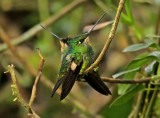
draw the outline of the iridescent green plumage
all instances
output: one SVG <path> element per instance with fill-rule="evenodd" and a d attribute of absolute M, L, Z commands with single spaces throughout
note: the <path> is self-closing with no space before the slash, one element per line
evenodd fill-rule
<path fill-rule="evenodd" d="M 60 71 L 58 76 L 58 80 L 54 88 L 51 96 L 53 96 L 56 91 L 61 84 L 62 84 L 62 87 L 61 100 L 65 98 L 68 94 L 72 88 L 77 78 L 84 78 L 93 88 L 102 94 L 106 95 L 111 94 L 110 90 L 108 88 L 103 82 L 100 78 L 100 77 L 97 71 L 94 71 L 94 70 L 86 74 L 83 74 L 83 73 L 93 62 L 93 55 L 94 55 L 92 47 L 91 47 L 89 42 L 87 39 L 88 36 L 96 25 L 101 19 L 104 15 L 104 13 L 101 17 L 95 24 L 88 32 L 81 35 L 79 35 L 74 38 L 68 38 L 64 39 L 60 38 L 53 33 L 51 31 L 51 33 L 59 39 L 60 39 L 61 45 L 62 57 L 61 62 L 61 66 Z M 44 28 L 43 25 L 42 27 Z M 46 27 L 45 29 L 47 30 Z"/>

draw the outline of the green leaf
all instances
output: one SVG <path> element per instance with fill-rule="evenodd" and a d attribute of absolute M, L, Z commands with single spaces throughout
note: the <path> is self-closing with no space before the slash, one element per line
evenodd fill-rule
<path fill-rule="evenodd" d="M 139 66 L 138 68 L 136 68 L 124 71 L 121 72 L 113 75 L 113 76 L 111 77 L 116 78 L 127 73 L 138 71 L 140 70 Z"/>
<path fill-rule="evenodd" d="M 158 61 L 154 61 L 148 65 L 145 69 L 145 72 L 149 75 L 151 75 L 155 73 L 155 69 L 156 69 L 158 63 L 156 62 Z"/>
<path fill-rule="evenodd" d="M 135 96 L 136 93 L 145 88 L 144 85 L 140 84 L 136 85 L 134 85 L 131 89 L 124 94 L 120 96 L 112 103 L 110 107 L 118 105 L 120 105 L 124 104 L 128 101 Z"/>
<path fill-rule="evenodd" d="M 134 60 L 135 60 L 138 59 L 136 60 L 144 58 L 148 56 L 149 52 L 145 52 L 143 53 L 138 55 Z"/>
<path fill-rule="evenodd" d="M 146 64 L 151 60 L 152 60 L 152 57 L 147 57 L 149 58 L 145 58 L 132 60 L 128 66 L 128 69 L 136 68 L 144 66 Z"/>
<path fill-rule="evenodd" d="M 131 4 L 130 6 L 131 3 L 130 2 L 132 1 L 128 0 L 127 0 L 125 4 L 125 8 L 127 15 L 132 23 L 133 25 L 134 20 L 133 22 L 133 18 L 131 10 Z"/>
<path fill-rule="evenodd" d="M 150 39 L 146 39 L 144 41 L 145 43 L 150 45 L 150 47 L 153 47 L 153 48 L 160 49 L 159 45 L 151 38 Z M 151 45 L 150 44 L 151 44 Z"/>
<path fill-rule="evenodd" d="M 132 52 L 144 49 L 150 46 L 152 44 L 148 45 L 150 44 L 138 43 L 140 44 L 134 44 L 129 46 L 122 51 L 125 52 Z"/>
<path fill-rule="evenodd" d="M 151 53 L 144 53 L 144 55 L 142 55 L 142 56 L 135 59 L 131 61 L 129 65 L 128 64 L 128 69 L 131 69 L 144 66 L 146 64 L 150 61 L 153 60 L 160 61 L 160 52 L 159 51 L 155 51 Z"/>
<path fill-rule="evenodd" d="M 151 44 L 155 43 L 153 39 L 144 39 L 144 42 L 147 44 Z"/>
<path fill-rule="evenodd" d="M 122 12 L 120 22 L 121 22 L 127 25 L 131 25 L 131 21 L 129 17 L 125 14 Z"/>
<path fill-rule="evenodd" d="M 151 57 L 159 61 L 160 61 L 160 51 L 155 51 L 153 52 L 148 54 L 148 57 Z"/>
<path fill-rule="evenodd" d="M 121 16 L 121 20 L 120 21 L 128 25 L 133 26 L 134 24 L 134 22 L 131 10 L 130 0 L 127 0 L 125 4 L 125 8 L 126 14 L 122 12 Z"/>
<path fill-rule="evenodd" d="M 146 52 L 148 53 L 144 53 L 139 56 L 135 59 L 131 61 L 127 68 L 129 70 L 131 70 L 137 68 L 141 68 L 145 66 L 147 64 L 152 60 L 157 60 L 155 61 L 159 60 L 160 52 L 156 51 L 151 53 Z M 121 95 L 123 94 L 129 89 L 130 85 L 118 85 L 118 94 Z M 125 74 L 124 79 L 132 79 L 134 78 L 136 73 L 138 72 L 136 71 L 132 71 L 134 72 L 126 73 Z"/>
<path fill-rule="evenodd" d="M 101 110 L 99 114 L 100 114 L 104 117 L 102 118 L 120 118 L 118 117 L 123 118 L 127 118 L 130 113 L 133 109 L 133 106 L 134 100 L 132 99 L 130 100 L 124 104 L 119 106 L 114 106 L 110 108 L 110 106 L 106 105 L 104 106 L 102 110 Z"/>
<path fill-rule="evenodd" d="M 119 84 L 118 87 L 118 94 L 120 95 L 124 95 L 122 94 L 126 93 L 126 91 L 132 86 L 129 84 Z M 124 79 L 125 80 L 132 80 L 135 76 L 137 72 L 135 71 L 136 72 L 132 72 L 125 74 Z"/>
<path fill-rule="evenodd" d="M 144 49 L 149 47 L 153 47 L 158 48 L 160 47 L 155 43 L 153 39 L 145 39 L 144 42 L 146 43 L 140 43 L 131 45 L 127 47 L 122 51 L 125 52 L 132 52 Z"/>
<path fill-rule="evenodd" d="M 139 69 L 143 67 L 147 64 L 152 60 L 156 60 L 156 61 L 160 60 L 160 53 L 159 51 L 155 51 L 151 53 L 146 52 L 148 53 L 144 53 L 139 56 L 130 62 L 128 66 L 126 71 L 118 73 L 118 74 L 113 75 L 113 77 L 117 77 L 122 75 L 125 74 L 124 79 L 133 79 L 135 76 L 137 72 L 137 71 L 126 72 L 129 70 L 133 70 L 137 68 L 139 68 Z M 118 85 L 118 94 L 121 95 L 125 93 L 130 87 L 130 85 Z"/>
<path fill-rule="evenodd" d="M 131 61 L 127 68 L 128 70 L 142 67 L 144 64 L 148 63 L 149 59 L 143 59 L 148 56 L 149 53 L 147 52 L 148 53 L 144 53 L 138 56 L 138 57 Z M 124 84 L 119 84 L 118 87 L 118 93 L 119 95 L 123 95 L 130 87 L 132 85 L 126 84 L 128 85 Z M 125 74 L 124 79 L 127 80 L 129 79 L 130 80 L 134 78 L 137 72 L 138 71 L 132 71 L 134 72 L 127 73 Z"/>

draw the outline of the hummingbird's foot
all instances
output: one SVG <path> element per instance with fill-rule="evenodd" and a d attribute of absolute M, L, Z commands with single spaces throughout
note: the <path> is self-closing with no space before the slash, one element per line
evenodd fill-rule
<path fill-rule="evenodd" d="M 98 72 L 99 68 L 100 67 L 96 67 L 92 70 L 95 72 Z"/>

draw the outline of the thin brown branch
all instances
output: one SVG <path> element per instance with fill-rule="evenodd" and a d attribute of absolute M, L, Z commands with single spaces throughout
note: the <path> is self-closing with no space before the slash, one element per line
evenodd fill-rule
<path fill-rule="evenodd" d="M 35 69 L 25 60 L 20 56 L 14 45 L 13 46 L 9 40 L 9 38 L 0 26 L 0 36 L 3 41 L 7 44 L 12 53 L 23 65 L 33 76 L 37 76 L 38 71 Z M 93 116 L 93 114 L 89 112 L 85 112 L 87 111 L 87 107 L 86 109 L 85 105 L 74 99 L 69 96 L 65 99 L 68 101 L 72 104 L 83 113 L 85 114 L 83 115 L 89 116 Z M 42 76 L 40 80 L 41 83 L 44 84 L 44 85 L 52 90 L 54 85 L 51 81 L 44 76 L 42 74 Z M 59 89 L 55 92 L 59 95 L 60 95 L 61 91 Z"/>
<path fill-rule="evenodd" d="M 101 79 L 105 82 L 110 83 L 123 84 L 131 84 L 144 83 L 149 83 L 151 79 L 150 77 L 149 77 L 145 79 L 139 79 L 141 80 L 137 79 L 133 80 L 128 80 L 113 78 L 105 77 L 101 77 Z M 85 80 L 77 80 L 79 81 L 86 82 Z"/>
<path fill-rule="evenodd" d="M 65 15 L 70 12 L 74 9 L 78 7 L 78 6 L 88 0 L 74 0 L 73 2 L 63 8 L 61 11 L 45 20 L 46 21 L 44 21 L 40 23 L 44 26 L 48 26 L 58 20 Z M 40 31 L 42 30 L 42 27 L 38 24 L 34 26 L 30 29 L 24 33 L 20 36 L 16 38 L 13 39 L 11 43 L 13 45 L 17 45 L 23 42 L 28 40 Z M 0 47 L 0 52 L 4 51 L 9 48 L 8 47 L 6 44 L 2 44 Z"/>
<path fill-rule="evenodd" d="M 125 0 L 120 0 L 117 12 L 115 18 L 115 19 L 110 32 L 109 35 L 109 36 L 100 54 L 96 60 L 90 67 L 86 69 L 84 73 L 86 73 L 90 70 L 91 70 L 100 63 L 100 62 L 108 49 L 110 44 L 113 39 L 115 35 L 115 34 L 118 24 L 122 10 L 125 2 Z"/>
<path fill-rule="evenodd" d="M 36 97 L 37 87 L 39 81 L 41 76 L 44 63 L 44 59 L 38 47 L 37 49 L 38 53 L 41 59 L 39 67 L 39 71 L 37 76 L 36 77 L 32 90 L 32 92 L 29 103 L 29 107 L 31 107 Z"/>
<path fill-rule="evenodd" d="M 91 31 L 95 31 L 103 28 L 108 26 L 109 25 L 113 23 L 113 21 L 108 21 L 101 23 L 97 24 L 93 30 Z M 85 26 L 83 29 L 83 32 L 86 32 L 94 26 L 92 25 L 87 25 L 89 26 Z"/>
<path fill-rule="evenodd" d="M 142 83 L 146 83 L 150 82 L 151 78 L 142 79 L 132 80 L 130 80 L 118 79 L 103 77 L 100 78 L 105 82 L 113 83 L 126 84 L 133 84 Z"/>
<path fill-rule="evenodd" d="M 15 97 L 14 101 L 18 100 L 25 109 L 27 110 L 28 114 L 29 115 L 30 115 L 34 118 L 40 118 L 36 113 L 27 103 L 23 98 L 20 93 L 17 85 L 17 80 L 14 70 L 14 65 L 12 64 L 7 67 L 9 68 L 8 71 L 9 73 L 10 71 L 11 77 L 13 84 L 11 85 L 13 94 Z"/>

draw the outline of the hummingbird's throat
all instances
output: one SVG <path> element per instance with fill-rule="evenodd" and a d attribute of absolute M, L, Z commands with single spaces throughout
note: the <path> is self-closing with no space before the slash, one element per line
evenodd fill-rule
<path fill-rule="evenodd" d="M 60 42 L 61 47 L 61 51 L 62 53 L 64 49 L 68 47 L 67 44 L 61 41 Z"/>
<path fill-rule="evenodd" d="M 87 37 L 84 42 L 87 42 L 91 47 L 91 44 L 89 40 L 89 37 Z"/>

